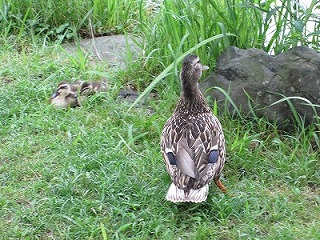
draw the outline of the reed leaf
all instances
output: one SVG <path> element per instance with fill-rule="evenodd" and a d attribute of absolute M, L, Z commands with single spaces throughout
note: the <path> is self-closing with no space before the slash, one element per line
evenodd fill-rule
<path fill-rule="evenodd" d="M 281 96 L 283 97 L 279 100 L 269 105 L 270 107 L 280 103 L 285 102 L 287 103 L 293 115 L 294 119 L 300 128 L 301 126 L 302 130 L 304 127 L 304 123 L 301 116 L 299 114 L 295 108 L 294 105 L 291 100 L 299 100 L 303 102 L 304 102 L 304 104 L 312 108 L 313 111 L 315 115 L 315 117 L 318 117 L 317 110 L 317 109 L 315 108 L 320 107 L 319 105 L 313 104 L 308 99 L 301 97 L 297 96 L 287 97 L 282 94 L 277 93 L 273 93 Z"/>
<path fill-rule="evenodd" d="M 206 90 L 208 91 L 212 89 L 215 89 L 221 92 L 225 95 L 226 99 L 226 102 L 231 102 L 229 103 L 233 106 L 234 110 L 241 119 L 242 117 L 242 115 L 240 111 L 229 94 L 223 89 L 219 87 L 215 86 L 216 87 L 212 87 Z"/>
<path fill-rule="evenodd" d="M 161 72 L 149 85 L 139 96 L 135 101 L 129 108 L 128 111 L 130 111 L 133 107 L 139 103 L 141 99 L 145 97 L 156 85 L 156 84 L 170 74 L 171 69 L 172 70 L 176 63 L 180 62 L 184 57 L 201 47 L 207 44 L 212 41 L 215 41 L 224 37 L 224 35 L 223 34 L 219 34 L 217 35 L 212 37 L 205 40 L 204 40 L 188 50 L 181 55 L 172 63 Z M 232 37 L 232 33 L 227 35 L 231 35 Z"/>

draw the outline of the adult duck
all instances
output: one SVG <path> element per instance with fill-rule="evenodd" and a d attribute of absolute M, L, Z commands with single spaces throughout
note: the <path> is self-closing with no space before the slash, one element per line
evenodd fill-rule
<path fill-rule="evenodd" d="M 181 95 L 175 110 L 171 117 L 167 121 L 162 132 L 161 141 L 161 150 L 167 169 L 172 181 L 172 183 L 166 195 L 167 200 L 173 202 L 204 202 L 207 198 L 209 189 L 209 185 L 213 180 L 219 188 L 226 193 L 226 189 L 220 181 L 220 174 L 225 162 L 225 141 L 222 127 L 219 121 L 213 114 L 204 97 L 198 87 L 198 81 L 202 75 L 202 71 L 209 67 L 202 65 L 198 56 L 192 54 L 185 57 L 183 61 L 180 77 L 182 85 Z"/>

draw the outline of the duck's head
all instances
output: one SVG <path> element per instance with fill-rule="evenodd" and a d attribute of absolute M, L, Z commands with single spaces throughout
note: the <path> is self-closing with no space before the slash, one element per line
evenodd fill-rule
<path fill-rule="evenodd" d="M 65 97 L 71 92 L 71 88 L 69 84 L 64 82 L 63 82 L 59 84 L 56 91 L 53 94 L 50 99 L 51 102 L 52 100 L 53 99 L 60 97 Z"/>
<path fill-rule="evenodd" d="M 81 95 L 90 95 L 98 92 L 102 92 L 106 91 L 106 82 L 102 81 L 92 81 L 90 82 L 84 82 L 81 87 L 80 92 Z"/>
<path fill-rule="evenodd" d="M 210 69 L 208 68 L 210 67 L 201 64 L 200 59 L 197 55 L 191 54 L 190 54 L 186 56 L 183 61 L 181 73 L 180 75 L 181 79 L 183 85 L 187 83 L 192 84 L 193 82 L 193 84 L 197 83 L 200 78 L 202 74 L 202 71 Z"/>
<path fill-rule="evenodd" d="M 92 85 L 90 82 L 83 82 L 81 86 L 80 92 L 81 94 L 87 91 L 92 91 L 93 86 Z"/>

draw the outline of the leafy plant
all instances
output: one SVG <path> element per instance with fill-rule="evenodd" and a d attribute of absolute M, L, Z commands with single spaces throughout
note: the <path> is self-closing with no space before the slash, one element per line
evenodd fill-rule
<path fill-rule="evenodd" d="M 17 1 L 11 0 L 0 0 L 0 27 L 6 30 L 7 34 L 18 34 L 19 38 L 25 35 L 34 35 L 42 37 L 46 37 L 51 40 L 62 42 L 75 38 L 77 34 L 86 37 L 91 36 L 92 32 L 95 35 L 116 34 L 123 33 L 129 30 L 133 30 L 139 15 L 144 15 L 145 9 L 142 5 L 142 1 L 131 0 L 131 1 L 120 0 L 104 1 L 96 0 L 92 1 L 78 0 L 65 1 L 61 0 L 50 0 L 46 1 L 26 0 Z"/>
<path fill-rule="evenodd" d="M 154 18 L 142 19 L 140 26 L 145 41 L 146 51 L 145 57 L 152 69 L 158 64 L 168 66 L 174 59 L 171 49 L 180 49 L 181 52 L 185 52 L 192 47 L 204 40 L 221 33 L 230 33 L 228 40 L 211 42 L 199 48 L 196 52 L 204 62 L 209 63 L 214 61 L 227 46 L 232 45 L 245 49 L 253 47 L 260 48 L 269 53 L 279 53 L 294 46 L 301 45 L 309 45 L 315 48 L 319 48 L 319 30 L 320 26 L 319 15 L 314 14 L 314 10 L 318 8 L 320 3 L 315 0 L 311 1 L 307 7 L 305 7 L 295 1 L 287 0 L 277 1 L 273 0 L 265 1 L 227 0 L 216 1 L 212 0 L 197 1 L 191 0 L 184 0 L 180 1 L 164 1 L 159 13 Z M 182 44 L 181 40 L 188 34 L 187 38 Z"/>

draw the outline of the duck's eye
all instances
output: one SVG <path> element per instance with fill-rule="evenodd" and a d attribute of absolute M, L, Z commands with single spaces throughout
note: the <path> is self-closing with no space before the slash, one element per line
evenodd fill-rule
<path fill-rule="evenodd" d="M 63 90 L 67 89 L 69 87 L 65 86 L 60 86 L 57 91 L 60 92 Z"/>
<path fill-rule="evenodd" d="M 200 63 L 200 62 L 199 58 L 198 60 L 194 61 L 193 66 L 195 66 Z"/>

